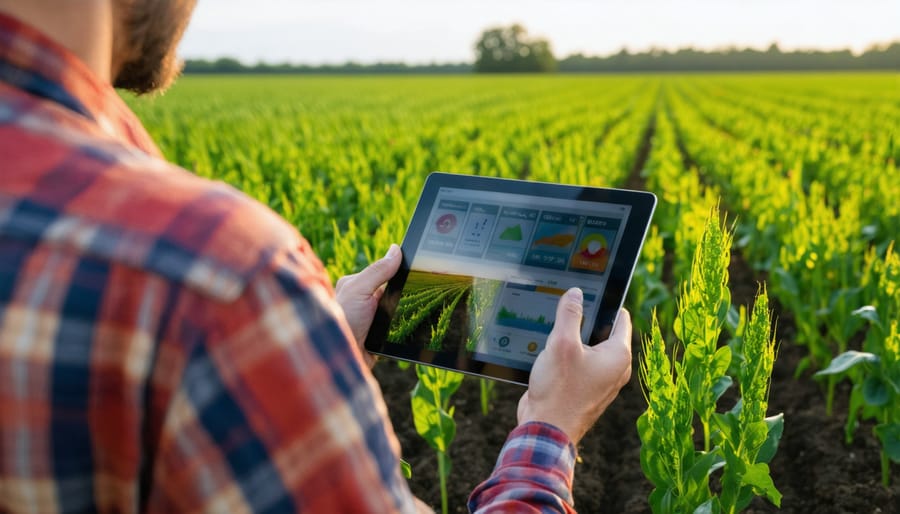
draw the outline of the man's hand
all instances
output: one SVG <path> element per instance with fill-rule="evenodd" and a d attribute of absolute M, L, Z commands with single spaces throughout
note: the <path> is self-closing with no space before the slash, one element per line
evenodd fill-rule
<path fill-rule="evenodd" d="M 373 356 L 364 350 L 364 342 L 371 326 L 378 303 L 385 289 L 386 283 L 397 271 L 402 261 L 400 247 L 393 243 L 385 256 L 367 267 L 358 273 L 341 277 L 335 285 L 336 299 L 343 309 L 349 325 L 366 362 L 370 367 L 374 365 L 375 360 Z"/>
<path fill-rule="evenodd" d="M 595 346 L 586 346 L 581 343 L 580 329 L 583 310 L 583 295 L 580 289 L 573 288 L 561 297 L 557 310 L 555 326 L 548 338 L 545 349 L 538 356 L 531 372 L 528 391 L 522 396 L 518 406 L 518 420 L 520 424 L 532 421 L 541 421 L 558 427 L 569 436 L 573 444 L 577 444 L 617 395 L 619 391 L 629 380 L 631 373 L 631 349 L 632 327 L 629 313 L 625 310 L 620 311 L 615 329 L 607 340 Z"/>

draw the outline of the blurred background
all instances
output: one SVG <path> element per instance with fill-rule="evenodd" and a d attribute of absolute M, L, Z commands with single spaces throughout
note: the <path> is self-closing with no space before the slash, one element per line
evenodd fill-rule
<path fill-rule="evenodd" d="M 372 2 L 357 0 L 256 0 L 252 6 L 241 0 L 201 1 L 181 46 L 181 55 L 188 60 L 188 72 L 251 70 L 269 72 L 306 71 L 382 72 L 552 71 L 569 72 L 602 71 L 843 69 L 896 68 L 900 63 L 900 3 L 894 0 L 686 1 L 639 0 L 630 2 L 573 0 L 478 1 L 396 0 Z M 493 39 L 487 31 L 503 28 Z"/>

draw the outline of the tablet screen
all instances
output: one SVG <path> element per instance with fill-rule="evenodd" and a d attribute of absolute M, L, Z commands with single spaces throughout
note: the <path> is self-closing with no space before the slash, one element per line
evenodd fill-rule
<path fill-rule="evenodd" d="M 376 353 L 523 383 L 553 327 L 559 298 L 571 287 L 580 287 L 584 294 L 583 342 L 595 342 L 604 307 L 609 329 L 620 304 L 650 217 L 644 208 L 640 223 L 629 225 L 634 206 L 628 202 L 602 201 L 578 187 L 508 181 L 489 182 L 496 179 L 473 178 L 481 187 L 461 187 L 451 183 L 463 181 L 459 176 L 445 176 L 444 184 L 427 185 L 404 243 L 404 268 L 389 286 L 372 330 L 379 341 L 367 341 L 367 348 Z M 632 252 L 616 267 L 623 245 Z M 627 229 L 640 233 L 623 242 Z M 617 286 L 610 291 L 611 278 Z"/>
<path fill-rule="evenodd" d="M 469 332 L 465 344 L 473 359 L 528 370 L 543 347 L 554 323 L 556 309 L 560 296 L 570 287 L 577 286 L 583 289 L 585 318 L 582 328 L 583 341 L 587 341 L 594 323 L 610 260 L 615 258 L 622 227 L 629 214 L 629 206 L 596 203 L 441 187 L 430 212 L 424 233 L 416 249 L 398 307 L 401 316 L 396 316 L 391 325 L 389 341 L 396 344 L 422 344 L 434 351 L 459 350 L 452 347 L 453 338 L 446 338 L 449 328 L 436 324 L 430 331 L 412 330 L 416 311 L 425 298 L 449 308 L 468 310 Z M 448 312 L 444 319 L 452 323 L 453 313 Z M 409 336 L 418 337 L 420 341 L 408 341 Z M 439 302 L 440 297 L 449 298 L 450 302 Z"/>

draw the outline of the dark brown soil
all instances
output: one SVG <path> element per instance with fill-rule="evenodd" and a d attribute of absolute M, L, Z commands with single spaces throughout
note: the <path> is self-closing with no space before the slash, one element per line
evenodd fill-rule
<path fill-rule="evenodd" d="M 879 444 L 873 435 L 871 422 L 861 424 L 851 445 L 845 445 L 843 431 L 848 393 L 846 383 L 838 389 L 833 417 L 826 416 L 823 389 L 808 375 L 796 379 L 792 376 L 798 360 L 805 355 L 805 349 L 792 343 L 794 333 L 792 320 L 773 303 L 778 318 L 778 338 L 781 344 L 773 375 L 769 413 L 785 413 L 785 432 L 778 452 L 771 465 L 774 482 L 784 496 L 781 513 L 900 513 L 900 466 L 893 465 L 894 483 L 887 489 L 880 484 Z M 574 489 L 576 507 L 583 513 L 609 512 L 641 513 L 650 511 L 646 500 L 653 487 L 642 475 L 639 460 L 639 443 L 635 423 L 645 406 L 636 374 L 589 434 L 581 442 Z M 486 417 L 481 414 L 479 381 L 468 377 L 452 400 L 456 406 L 457 436 L 450 450 L 453 468 L 449 482 L 450 512 L 466 512 L 466 497 L 478 483 L 488 477 L 507 434 L 516 425 L 516 404 L 524 388 L 502 383 L 496 385 L 497 396 L 490 414 Z M 411 464 L 413 473 L 410 485 L 415 494 L 433 506 L 441 506 L 435 454 L 416 433 L 412 423 L 409 393 L 416 381 L 413 369 L 401 371 L 394 362 L 382 361 L 375 368 L 406 460 Z M 758 276 L 736 255 L 730 268 L 734 302 L 749 304 L 756 292 Z M 776 512 L 776 507 L 758 498 L 751 505 L 750 512 Z M 640 352 L 637 335 L 634 342 L 636 360 Z"/>

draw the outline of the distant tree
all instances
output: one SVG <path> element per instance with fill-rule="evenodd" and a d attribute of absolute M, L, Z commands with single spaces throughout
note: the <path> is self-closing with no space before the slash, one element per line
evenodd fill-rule
<path fill-rule="evenodd" d="M 556 61 L 548 41 L 544 39 L 529 37 L 525 28 L 518 24 L 507 27 L 496 27 L 485 30 L 475 45 L 476 57 L 475 72 L 551 72 L 556 70 Z"/>
<path fill-rule="evenodd" d="M 855 55 L 849 50 L 782 50 L 775 42 L 764 49 L 728 47 L 711 51 L 683 48 L 672 51 L 656 48 L 643 52 L 630 52 L 626 47 L 614 54 L 603 57 L 576 53 L 557 62 L 553 56 L 548 41 L 528 38 L 524 28 L 514 25 L 506 28 L 500 27 L 486 30 L 476 46 L 479 58 L 474 67 L 469 63 L 438 63 L 409 65 L 401 62 L 381 62 L 370 64 L 348 62 L 341 64 L 310 65 L 285 62 L 272 64 L 263 62 L 247 65 L 233 58 L 226 57 L 213 60 L 191 59 L 186 61 L 184 70 L 185 74 L 242 74 L 438 74 L 478 72 L 534 72 L 558 70 L 565 73 L 583 73 L 685 71 L 742 71 L 863 70 L 889 70 L 900 71 L 900 40 L 871 46 L 862 55 Z"/>
<path fill-rule="evenodd" d="M 236 59 L 228 57 L 223 57 L 214 61 L 212 65 L 214 69 L 221 73 L 240 73 L 245 72 L 247 68 L 242 63 Z"/>

